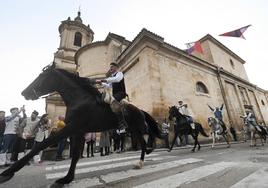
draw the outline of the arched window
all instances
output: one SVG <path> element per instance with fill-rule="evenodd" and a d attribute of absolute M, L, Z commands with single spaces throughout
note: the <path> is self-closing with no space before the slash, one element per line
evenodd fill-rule
<path fill-rule="evenodd" d="M 196 85 L 196 91 L 200 93 L 203 93 L 208 94 L 209 93 L 207 87 L 205 86 L 206 85 L 201 82 L 197 82 Z"/>
<path fill-rule="evenodd" d="M 80 32 L 76 32 L 75 34 L 74 41 L 74 45 L 77 46 L 81 47 L 82 41 L 82 34 Z"/>
<path fill-rule="evenodd" d="M 262 105 L 265 105 L 264 101 L 262 99 L 261 101 Z"/>

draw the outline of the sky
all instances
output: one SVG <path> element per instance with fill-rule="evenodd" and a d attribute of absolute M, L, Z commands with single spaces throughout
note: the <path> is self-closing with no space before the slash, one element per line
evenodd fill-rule
<path fill-rule="evenodd" d="M 2 0 L 0 4 L 0 80 L 1 84 L 0 91 L 0 110 L 4 110 L 8 116 L 10 107 L 20 107 L 25 104 L 27 116 L 34 110 L 39 110 L 40 114 L 45 113 L 45 102 L 43 98 L 35 101 L 26 101 L 21 94 L 22 90 L 26 88 L 41 72 L 41 69 L 53 61 L 54 54 L 59 46 L 60 41 L 58 27 L 62 21 L 67 19 L 70 16 L 72 20 L 76 17 L 79 6 L 81 10 L 81 16 L 85 25 L 89 24 L 94 33 L 94 41 L 104 40 L 109 32 L 115 33 L 124 37 L 128 40 L 132 41 L 141 30 L 145 28 L 163 37 L 165 41 L 179 48 L 186 49 L 185 43 L 196 41 L 209 33 L 210 34 L 246 61 L 245 68 L 247 72 L 250 82 L 264 89 L 268 90 L 268 57 L 266 53 L 268 41 L 268 1 L 264 0 L 201 0 L 105 0 L 48 0 L 44 1 L 38 0 L 10 0 L 6 1 Z M 222 37 L 218 35 L 250 24 L 252 25 L 244 34 L 246 40 L 240 38 L 226 37 Z"/>

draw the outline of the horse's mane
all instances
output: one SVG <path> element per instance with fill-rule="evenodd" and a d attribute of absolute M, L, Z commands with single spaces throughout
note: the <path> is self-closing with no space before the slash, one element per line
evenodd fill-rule
<path fill-rule="evenodd" d="M 57 69 L 59 68 L 55 69 L 57 71 L 63 74 L 67 77 L 74 81 L 75 83 L 85 90 L 92 94 L 97 95 L 95 96 L 100 96 L 101 94 L 98 90 L 98 89 L 93 86 L 93 83 L 95 83 L 95 81 L 88 78 L 78 76 L 78 75 L 71 73 L 63 69 Z"/>

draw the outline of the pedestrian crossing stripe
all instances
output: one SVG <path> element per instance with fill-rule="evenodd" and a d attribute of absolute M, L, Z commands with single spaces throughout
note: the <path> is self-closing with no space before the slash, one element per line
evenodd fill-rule
<path fill-rule="evenodd" d="M 190 170 L 170 176 L 153 181 L 134 187 L 137 188 L 146 188 L 151 187 L 158 188 L 162 187 L 175 188 L 179 186 L 184 183 L 190 183 L 192 182 L 216 173 L 222 171 L 226 169 L 234 166 L 238 164 L 239 163 L 229 162 L 219 162 L 221 163 L 217 163 L 209 165 L 203 166 Z"/>
<path fill-rule="evenodd" d="M 134 155 L 136 156 L 132 156 L 110 159 L 96 161 L 82 162 L 77 163 L 77 167 L 83 166 L 87 166 L 99 164 L 110 162 L 115 162 L 123 160 L 137 159 L 140 158 L 140 155 Z M 60 165 L 48 167 L 46 167 L 47 172 L 48 171 L 64 169 L 68 169 L 70 166 L 70 164 L 66 164 L 64 165 Z M 147 156 L 147 158 L 150 157 L 148 158 L 156 156 L 160 155 L 158 154 L 150 154 L 151 155 Z"/>
<path fill-rule="evenodd" d="M 152 165 L 144 166 L 144 168 L 140 170 L 135 170 L 133 169 L 125 171 L 116 172 L 105 175 L 100 176 L 100 178 L 101 182 L 110 183 L 115 182 L 129 178 L 140 176 L 141 176 L 155 172 L 165 170 L 169 168 L 172 168 L 184 165 L 203 161 L 202 159 L 190 158 L 186 159 L 184 159 L 167 162 Z M 72 187 L 87 187 L 99 185 L 101 184 L 99 180 L 96 185 L 96 178 L 85 178 L 76 182 L 76 181 L 73 182 L 69 185 Z M 165 157 L 166 160 L 168 156 L 166 156 Z M 173 156 L 169 156 L 170 157 L 172 157 Z"/>
<path fill-rule="evenodd" d="M 232 186 L 230 187 L 233 188 L 249 187 L 260 188 L 267 188 L 268 186 L 268 168 L 261 168 L 243 179 Z"/>
<path fill-rule="evenodd" d="M 137 160 L 132 160 L 128 161 L 119 163 L 115 163 L 98 166 L 89 167 L 85 168 L 76 169 L 75 174 L 81 174 L 88 173 L 96 171 L 105 170 L 120 167 L 131 165 L 135 165 L 133 164 L 137 163 Z M 61 172 L 53 173 L 46 174 L 46 179 L 52 179 L 64 177 L 67 173 L 69 171 L 65 171 Z M 158 161 L 170 158 L 172 158 L 175 156 L 167 156 L 163 157 L 157 157 L 151 159 L 154 161 Z"/>

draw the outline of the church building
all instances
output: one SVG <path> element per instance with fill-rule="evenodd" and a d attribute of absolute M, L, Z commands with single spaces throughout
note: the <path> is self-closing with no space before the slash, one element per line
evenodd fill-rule
<path fill-rule="evenodd" d="M 99 79 L 104 78 L 111 62 L 116 62 L 125 76 L 125 82 L 128 95 L 131 102 L 138 107 L 148 112 L 157 120 L 162 121 L 168 114 L 169 107 L 173 105 L 178 105 L 178 101 L 181 100 L 187 105 L 195 121 L 201 123 L 206 130 L 208 127 L 207 118 L 213 116 L 213 112 L 207 106 L 218 107 L 224 104 L 223 112 L 224 120 L 229 128 L 232 126 L 237 130 L 241 130 L 243 122 L 240 116 L 244 114 L 246 110 L 250 110 L 254 112 L 258 122 L 268 124 L 268 92 L 249 82 L 249 80 L 244 66 L 246 62 L 227 47 L 212 36 L 208 34 L 199 40 L 203 49 L 203 53 L 194 52 L 190 55 L 184 50 L 165 42 L 164 38 L 146 29 L 142 29 L 132 41 L 128 40 L 118 34 L 108 33 L 107 37 L 102 41 L 97 41 L 93 42 L 94 37 L 94 33 L 89 25 L 84 25 L 79 11 L 77 16 L 73 21 L 69 18 L 61 23 L 59 27 L 60 39 L 60 45 L 57 52 L 54 54 L 57 67 L 63 68 L 75 73 L 79 73 L 79 76 Z M 57 94 L 46 99 L 46 110 L 52 119 L 65 113 L 65 106 Z"/>

